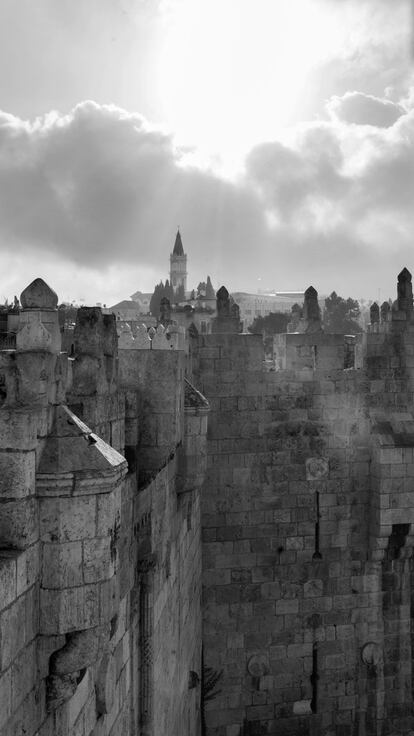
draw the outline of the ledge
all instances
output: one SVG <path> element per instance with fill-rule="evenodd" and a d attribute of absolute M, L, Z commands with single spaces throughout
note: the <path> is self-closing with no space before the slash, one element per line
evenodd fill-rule
<path fill-rule="evenodd" d="M 210 409 L 209 401 L 191 384 L 189 380 L 185 378 L 184 381 L 184 406 L 185 412 L 192 413 L 195 409 L 197 413 L 207 413 Z"/>

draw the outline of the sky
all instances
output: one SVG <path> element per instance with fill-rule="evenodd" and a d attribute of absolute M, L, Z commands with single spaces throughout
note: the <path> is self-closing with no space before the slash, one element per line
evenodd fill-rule
<path fill-rule="evenodd" d="M 179 226 L 188 260 L 188 287 L 194 287 L 209 274 L 216 289 L 223 284 L 231 291 L 304 290 L 311 284 L 321 293 L 380 300 L 395 298 L 397 274 L 404 267 L 414 270 L 414 137 L 413 2 L 409 0 L 76 0 L 1 0 L 0 11 L 0 302 L 19 294 L 34 277 L 42 276 L 64 301 L 113 304 L 139 290 L 152 291 L 155 284 L 168 276 L 169 258 Z"/>

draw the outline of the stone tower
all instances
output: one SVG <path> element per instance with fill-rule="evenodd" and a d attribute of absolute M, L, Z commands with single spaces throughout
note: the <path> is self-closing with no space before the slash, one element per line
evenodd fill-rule
<path fill-rule="evenodd" d="M 170 256 L 170 282 L 175 292 L 182 286 L 185 292 L 187 288 L 187 256 L 184 252 L 180 232 L 178 229 L 177 232 L 173 252 Z"/>

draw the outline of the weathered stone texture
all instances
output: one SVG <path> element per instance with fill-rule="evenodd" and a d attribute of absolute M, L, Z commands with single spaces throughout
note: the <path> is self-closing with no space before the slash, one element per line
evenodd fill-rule
<path fill-rule="evenodd" d="M 200 492 L 203 470 L 195 471 L 195 457 L 206 453 L 206 413 L 193 407 L 184 419 L 184 355 L 180 340 L 171 339 L 163 350 L 131 351 L 118 359 L 115 319 L 94 308 L 81 308 L 74 337 L 74 356 L 60 353 L 60 334 L 57 328 L 56 295 L 39 279 L 24 292 L 16 350 L 0 351 L 0 542 L 0 729 L 2 736 L 127 736 L 141 732 L 143 722 L 152 733 L 193 736 L 200 731 L 200 687 L 189 688 L 189 672 L 201 673 L 201 561 Z M 178 480 L 178 447 L 181 467 L 192 467 L 191 480 Z"/>
<path fill-rule="evenodd" d="M 224 673 L 218 687 L 220 694 L 206 705 L 207 734 L 218 736 L 251 736 L 255 734 L 312 734 L 316 736 L 409 733 L 414 727 L 411 693 L 413 680 L 412 625 L 412 530 L 414 502 L 411 485 L 414 439 L 413 428 L 412 355 L 414 340 L 409 293 L 410 306 L 397 309 L 366 335 L 355 369 L 346 369 L 343 337 L 319 333 L 286 335 L 278 337 L 276 372 L 260 370 L 259 347 L 253 336 L 215 335 L 199 338 L 198 384 L 209 400 L 208 469 L 202 495 L 203 557 L 203 639 L 207 665 Z"/>
<path fill-rule="evenodd" d="M 42 283 L 25 302 L 16 350 L 0 351 L 0 727 L 1 736 L 112 736 L 142 733 L 199 736 L 204 717 L 208 736 L 306 736 L 395 736 L 414 732 L 412 622 L 414 491 L 414 333 L 410 274 L 405 270 L 400 273 L 397 298 L 392 309 L 373 310 L 373 321 L 364 337 L 325 335 L 321 330 L 315 290 L 308 290 L 303 319 L 296 324 L 303 331 L 276 338 L 274 360 L 265 364 L 261 336 L 238 334 L 239 317 L 224 291 L 213 335 L 199 336 L 192 331 L 184 352 L 182 334 L 153 331 L 151 345 L 146 331 L 134 339 L 122 334 L 118 353 L 114 319 L 95 308 L 80 309 L 72 357 L 60 353 L 53 293 Z M 201 640 L 206 666 L 217 675 L 216 696 L 201 705 Z"/>

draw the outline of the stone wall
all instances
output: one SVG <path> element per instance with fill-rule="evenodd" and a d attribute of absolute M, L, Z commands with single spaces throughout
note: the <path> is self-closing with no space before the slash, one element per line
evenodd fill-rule
<path fill-rule="evenodd" d="M 39 278 L 22 293 L 22 309 L 15 350 L 0 350 L 0 729 L 2 736 L 120 736 L 169 733 L 173 736 L 193 736 L 200 731 L 201 597 L 200 488 L 202 473 L 194 473 L 194 452 L 200 452 L 201 468 L 204 463 L 207 403 L 185 405 L 183 351 L 169 341 L 166 349 L 118 351 L 114 319 L 95 308 L 80 308 L 74 336 L 74 357 L 61 353 L 55 293 Z M 193 468 L 183 482 L 183 467 Z"/>
<path fill-rule="evenodd" d="M 308 308 L 300 324 L 304 331 L 278 339 L 278 361 L 265 364 L 261 336 L 239 334 L 238 309 L 231 307 L 226 289 L 220 290 L 214 334 L 200 337 L 192 330 L 185 345 L 182 331 L 140 328 L 134 336 L 124 325 L 118 341 L 113 318 L 94 308 L 80 308 L 71 357 L 61 352 L 55 294 L 39 279 L 23 292 L 15 349 L 0 350 L 0 733 L 4 736 L 159 736 L 200 736 L 204 709 L 207 736 L 356 736 L 405 736 L 414 731 L 413 629 L 414 419 L 414 327 L 410 273 L 400 273 L 396 304 L 373 308 L 368 333 L 356 341 L 322 334 L 315 289 L 307 290 Z M 212 698 L 201 703 L 201 638 L 207 670 L 217 682 Z M 203 632 L 200 598 L 203 574 Z"/>
<path fill-rule="evenodd" d="M 205 705 L 208 736 L 306 735 L 332 736 L 409 734 L 414 728 L 412 701 L 412 524 L 414 520 L 414 499 L 412 493 L 414 331 L 409 296 L 404 305 L 398 301 L 381 325 L 373 325 L 364 342 L 363 368 L 345 370 L 330 363 L 309 366 L 307 352 L 295 351 L 295 369 L 265 372 L 258 337 L 245 335 L 212 335 L 199 339 L 198 384 L 211 404 L 208 435 L 208 469 L 202 497 L 204 615 L 203 634 L 206 664 L 221 675 L 217 696 Z M 293 342 L 322 345 L 332 356 L 332 337 L 293 335 Z"/>

